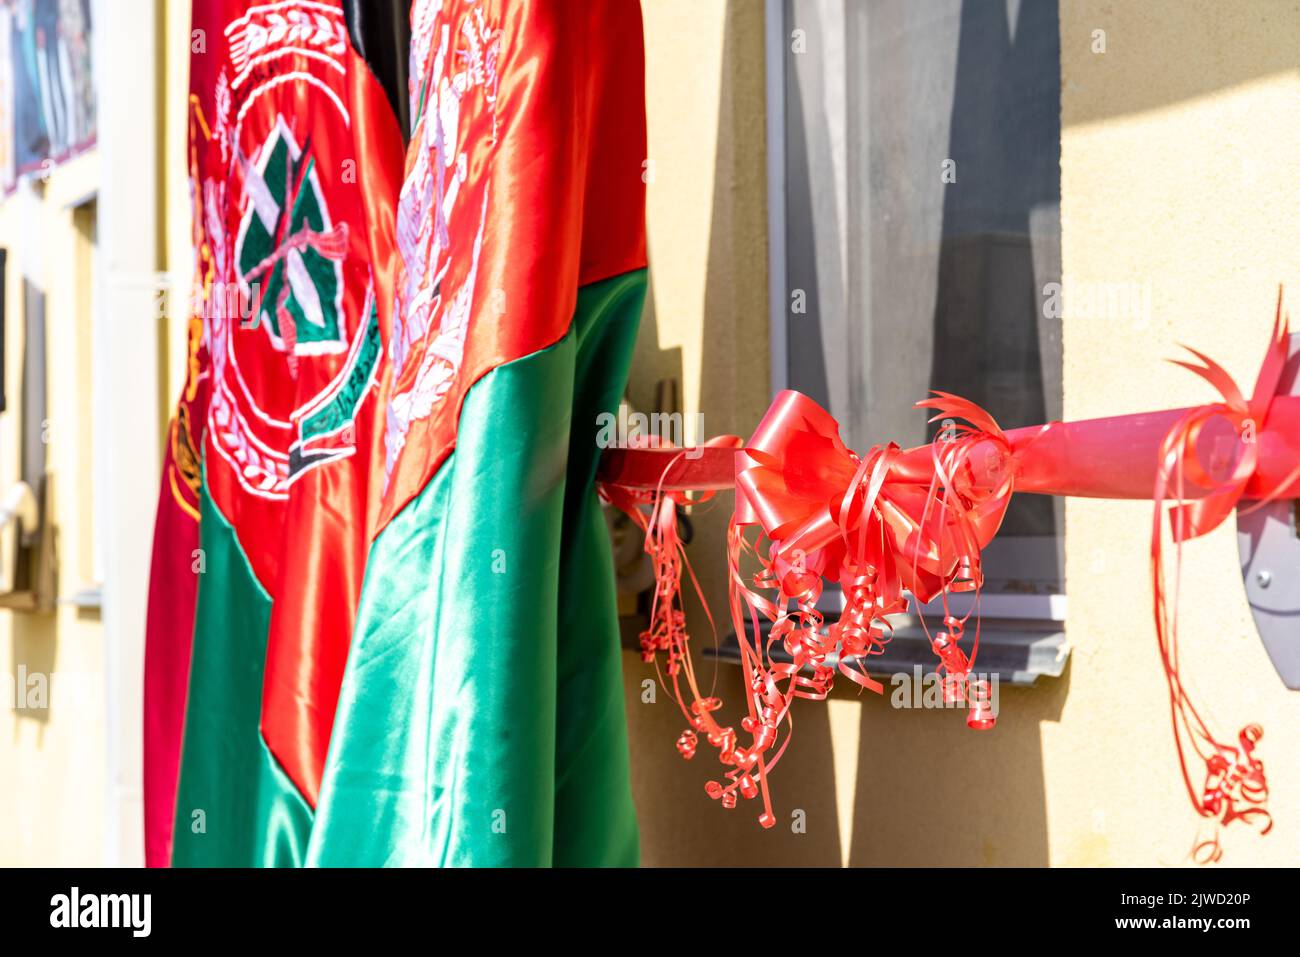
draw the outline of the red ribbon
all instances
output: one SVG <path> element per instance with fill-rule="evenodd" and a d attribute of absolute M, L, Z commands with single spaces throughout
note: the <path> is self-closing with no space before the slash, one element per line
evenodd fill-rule
<path fill-rule="evenodd" d="M 978 619 L 969 654 L 962 645 L 966 620 L 948 613 L 947 594 L 982 587 L 981 553 L 1003 521 L 1014 488 L 1047 494 L 1143 497 L 1158 436 L 1151 556 L 1155 621 L 1183 778 L 1195 808 L 1218 825 L 1246 819 L 1271 829 L 1263 764 L 1253 753 L 1263 731 L 1257 724 L 1246 725 L 1233 745 L 1217 741 L 1194 707 L 1179 675 L 1176 596 L 1182 543 L 1216 528 L 1247 495 L 1263 503 L 1296 494 L 1300 471 L 1289 437 L 1300 417 L 1300 401 L 1275 396 L 1288 352 L 1280 292 L 1273 333 L 1253 394 L 1247 400 L 1222 368 L 1193 349 L 1199 363 L 1178 362 L 1215 386 L 1224 401 L 1182 410 L 1040 426 L 1004 433 L 990 415 L 969 401 L 941 392 L 916 406 L 933 410 L 946 427 L 934 444 L 905 452 L 891 442 L 858 456 L 842 442 L 835 419 L 809 397 L 789 390 L 779 394 L 746 446 L 730 435 L 707 443 L 697 466 L 684 468 L 685 449 L 670 457 L 664 449 L 616 454 L 602 466 L 601 494 L 642 528 L 657 576 L 650 626 L 640 637 L 645 661 L 667 653 L 666 671 L 688 726 L 676 741 L 683 758 L 694 758 L 701 736 L 717 750 L 727 781 L 708 781 L 705 791 L 728 808 L 762 795 L 761 824 L 775 825 L 767 779 L 789 744 L 790 708 L 796 698 L 826 699 L 837 673 L 879 694 L 884 688 L 868 675 L 865 659 L 882 653 L 893 632 L 887 616 L 907 610 L 909 595 L 921 604 L 943 597 L 943 628 L 929 635 L 943 679 L 945 701 L 969 703 L 968 726 L 981 730 L 994 727 L 987 682 L 971 676 L 978 647 Z M 702 694 L 692 666 L 680 595 L 681 570 L 691 571 L 676 529 L 676 508 L 700 503 L 726 485 L 717 454 L 734 448 L 736 504 L 728 535 L 729 601 L 747 691 L 740 731 L 717 720 L 722 701 Z M 1176 551 L 1174 602 L 1166 601 L 1160 522 L 1168 501 Z M 838 620 L 826 629 L 817 604 L 827 580 L 839 583 L 846 604 Z M 1212 436 L 1216 422 L 1236 432 L 1238 448 L 1230 463 L 1214 462 L 1224 448 L 1223 435 Z M 1216 835 L 1195 845 L 1194 857 L 1205 862 L 1222 855 Z M 1189 749 L 1204 761 L 1204 781 L 1196 782 L 1188 766 Z M 790 660 L 775 661 L 771 652 L 779 643 Z M 1271 414 L 1278 421 L 1260 444 Z M 762 639 L 760 617 L 771 623 Z"/>
<path fill-rule="evenodd" d="M 1217 389 L 1224 401 L 1190 409 L 1166 433 L 1161 443 L 1153 498 L 1155 503 L 1151 540 L 1154 622 L 1168 690 L 1173 730 L 1181 771 L 1191 802 L 1200 815 L 1225 825 L 1235 820 L 1259 822 L 1263 834 L 1272 829 L 1272 818 L 1266 808 L 1268 789 L 1262 762 L 1251 755 L 1264 730 L 1255 723 L 1240 730 L 1235 745 L 1218 741 L 1192 702 L 1181 679 L 1179 666 L 1177 597 L 1179 592 L 1182 542 L 1211 532 L 1236 508 L 1257 473 L 1260 460 L 1258 436 L 1266 426 L 1287 357 L 1288 322 L 1283 318 L 1280 289 L 1274 326 L 1253 393 L 1248 401 L 1223 368 L 1202 353 L 1189 349 L 1201 364 L 1178 360 L 1174 363 L 1197 373 Z M 1161 522 L 1167 498 L 1175 502 L 1168 510 L 1175 549 L 1174 602 L 1166 600 Z M 1237 436 L 1235 459 L 1229 463 L 1206 462 L 1207 451 L 1217 443 L 1210 436 L 1215 423 L 1225 423 Z M 1222 853 L 1216 829 L 1214 836 L 1196 844 L 1192 855 L 1203 862 L 1217 861 Z M 1188 766 L 1190 749 L 1204 764 L 1203 783 L 1196 782 Z M 1300 474 L 1299 467 L 1254 507 L 1273 499 Z"/>
<path fill-rule="evenodd" d="M 795 698 L 826 699 L 837 673 L 878 694 L 884 688 L 868 674 L 865 659 L 882 653 L 893 632 L 887 616 L 907 610 L 909 592 L 920 603 L 944 596 L 944 629 L 931 636 L 949 702 L 967 701 L 971 706 L 968 725 L 979 730 L 994 726 L 986 683 L 969 680 L 979 636 L 968 655 L 961 645 L 966 620 L 947 613 L 947 593 L 977 590 L 982 583 L 980 552 L 999 528 L 1012 492 L 1009 444 L 994 420 L 972 403 L 943 393 L 917 405 L 937 411 L 932 420 L 963 418 L 933 444 L 929 468 L 908 467 L 897 444 L 878 445 L 859 457 L 842 442 L 835 419 L 808 396 L 788 390 L 779 394 L 746 447 L 737 454 L 737 503 L 729 535 L 730 603 L 748 689 L 748 715 L 741 727 L 752 735 L 750 743 L 729 756 L 731 784 L 709 789 L 718 798 L 737 789 L 764 795 L 763 823 L 774 822 L 765 781 L 789 740 L 775 747 Z M 826 580 L 839 582 L 846 605 L 838 620 L 822 634 L 823 618 L 816 606 Z M 748 581 L 741 570 L 742 556 L 753 556 L 760 568 Z M 752 546 L 744 535 L 749 526 L 759 526 L 765 547 Z M 773 661 L 771 650 L 779 642 L 791 660 Z M 760 642 L 759 615 L 771 622 L 766 642 Z M 757 780 L 757 788 L 745 788 L 747 777 Z"/>
<path fill-rule="evenodd" d="M 906 464 L 897 445 L 877 446 L 861 457 L 843 445 L 835 419 L 808 397 L 788 390 L 777 398 L 748 444 L 736 452 L 736 510 L 729 530 L 730 604 L 747 689 L 747 713 L 738 730 L 717 720 L 722 701 L 701 693 L 691 660 L 680 595 L 682 569 L 690 570 L 676 528 L 676 508 L 708 497 L 602 483 L 602 495 L 643 529 L 657 578 L 649 625 L 640 637 L 643 659 L 650 663 L 666 652 L 666 673 L 688 726 L 677 739 L 678 751 L 693 759 L 701 736 L 717 749 L 727 782 L 709 781 L 705 790 L 726 807 L 763 795 L 762 825 L 775 824 L 766 780 L 790 740 L 779 740 L 795 698 L 826 699 L 837 673 L 879 694 L 884 688 L 868 674 L 863 660 L 881 653 L 893 630 L 886 616 L 907 610 L 909 592 L 923 602 L 951 591 L 977 590 L 981 583 L 980 550 L 997 532 L 1011 495 L 1010 448 L 994 420 L 973 404 L 944 393 L 918 405 L 936 410 L 935 419 L 961 417 L 971 424 L 951 428 L 935 446 L 928 468 Z M 970 703 L 969 726 L 981 730 L 994 726 L 986 682 L 970 679 L 979 634 L 968 655 L 961 645 L 966 620 L 946 613 L 943 630 L 931 636 L 948 701 Z M 846 603 L 842 615 L 822 634 L 823 618 L 816 607 L 826 579 L 840 582 Z M 744 537 L 748 526 L 758 526 L 767 545 L 761 554 Z M 747 581 L 741 570 L 742 555 L 752 556 L 759 568 Z M 738 437 L 722 437 L 708 446 L 739 448 Z M 759 614 L 772 623 L 765 642 L 760 641 Z M 774 661 L 771 651 L 779 642 L 791 660 Z M 664 476 L 675 466 L 683 452 L 664 463 Z"/>
<path fill-rule="evenodd" d="M 654 566 L 655 586 L 649 617 L 649 625 L 639 636 L 643 662 L 658 664 L 661 652 L 667 657 L 660 679 L 662 685 L 666 673 L 679 707 L 691 726 L 680 734 L 677 743 L 678 752 L 687 760 L 694 757 L 698 744 L 697 730 L 702 731 L 715 746 L 722 748 L 728 740 L 734 743 L 734 732 L 718 726 L 709 713 L 722 706 L 719 699 L 702 695 L 689 648 L 681 592 L 682 570 L 689 572 L 712 628 L 712 617 L 684 550 L 677 528 L 677 508 L 704 504 L 715 492 L 665 491 L 662 487 L 652 490 L 632 488 L 610 483 L 599 483 L 600 496 L 626 514 L 645 535 L 645 549 Z M 708 440 L 704 448 L 739 448 L 743 440 L 737 436 L 723 436 Z M 665 462 L 664 475 L 693 450 L 681 450 Z M 664 448 L 656 438 L 635 440 L 636 448 Z"/>

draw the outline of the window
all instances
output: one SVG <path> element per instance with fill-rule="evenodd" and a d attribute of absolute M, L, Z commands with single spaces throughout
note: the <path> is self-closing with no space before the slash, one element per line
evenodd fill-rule
<path fill-rule="evenodd" d="M 1060 74 L 1057 4 L 1048 0 L 768 0 L 769 207 L 772 263 L 773 387 L 800 389 L 826 406 L 840 420 L 846 442 L 859 451 L 889 439 L 907 447 L 931 440 L 935 429 L 912 404 L 934 388 L 963 395 L 988 409 L 1005 429 L 1041 423 L 1061 417 L 1061 332 L 1058 320 L 1044 317 L 1044 298 L 1060 279 Z M 1063 619 L 1062 505 L 1056 499 L 1028 495 L 1015 498 L 997 540 L 987 549 L 982 615 L 1015 619 Z"/>

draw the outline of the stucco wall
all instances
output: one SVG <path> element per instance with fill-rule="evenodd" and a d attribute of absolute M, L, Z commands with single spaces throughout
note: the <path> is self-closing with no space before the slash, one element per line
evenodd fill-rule
<path fill-rule="evenodd" d="M 1062 173 L 1063 262 L 1066 281 L 1150 283 L 1150 316 L 1118 321 L 1073 316 L 1067 299 L 1064 333 L 1065 415 L 1078 418 L 1212 401 L 1217 397 L 1197 377 L 1164 361 L 1183 342 L 1218 359 L 1246 391 L 1252 387 L 1272 321 L 1278 282 L 1286 282 L 1295 319 L 1300 320 L 1300 256 L 1296 251 L 1300 185 L 1295 174 L 1300 143 L 1300 4 L 1287 0 L 1224 4 L 1207 0 L 1112 3 L 1071 1 L 1062 4 L 1063 114 Z M 1148 564 L 1151 505 L 1073 500 L 1067 504 L 1067 639 L 1075 646 L 1070 689 L 1060 721 L 1042 728 L 1052 862 L 1064 864 L 1157 864 L 1179 862 L 1190 844 L 1193 822 L 1178 777 L 1153 629 Z M 1220 734 L 1232 741 L 1242 725 L 1257 719 L 1267 731 L 1260 750 L 1270 779 L 1276 825 L 1263 840 L 1235 829 L 1224 833 L 1228 864 L 1295 864 L 1300 857 L 1300 694 L 1283 689 L 1251 623 L 1240 579 L 1233 522 L 1184 549 L 1183 656 L 1186 675 Z M 1105 29 L 1106 53 L 1092 53 L 1093 30 Z"/>
<path fill-rule="evenodd" d="M 744 433 L 760 417 L 769 397 L 766 274 L 766 208 L 763 4 L 689 0 L 642 0 L 647 66 L 647 113 L 650 171 L 647 193 L 650 287 L 629 385 L 629 397 L 639 408 L 653 409 L 658 379 L 677 379 L 685 412 L 703 411 L 707 434 Z M 744 810 L 726 816 L 703 793 L 704 780 L 716 770 L 703 766 L 704 755 L 687 766 L 673 747 L 682 722 L 670 698 L 656 687 L 654 703 L 643 702 L 643 683 L 653 672 L 630 652 L 624 661 L 634 781 L 643 839 L 643 861 L 648 864 L 729 863 L 753 859 L 757 826 Z M 693 549 L 712 609 L 724 610 L 724 512 L 730 510 L 731 496 L 723 496 L 710 516 L 694 516 L 697 539 Z M 722 666 L 720 692 L 736 701 L 737 669 Z M 702 619 L 693 601 L 688 611 L 694 623 Z"/>
<path fill-rule="evenodd" d="M 682 762 L 673 745 L 683 723 L 662 691 L 646 702 L 647 667 L 629 652 L 624 664 L 635 785 L 646 864 L 1151 865 L 1183 863 L 1199 828 L 1177 771 L 1150 613 L 1149 504 L 1073 501 L 1067 509 L 1067 635 L 1075 652 L 1064 676 L 1033 689 L 1002 688 L 1002 718 L 993 734 L 974 735 L 955 712 L 893 711 L 885 700 L 840 689 L 827 705 L 798 703 L 794 743 L 773 778 L 779 826 L 764 833 L 751 803 L 726 812 L 703 794 L 703 783 L 721 770 L 707 747 L 692 763 Z M 1101 320 L 1065 314 L 1064 415 L 1075 418 L 1214 400 L 1191 374 L 1163 362 L 1182 341 L 1214 354 L 1248 388 L 1259 361 L 1279 280 L 1300 300 L 1295 217 L 1300 195 L 1294 171 L 1300 144 L 1300 6 L 1294 0 L 1099 2 L 1065 1 L 1061 6 L 1063 258 L 1066 281 L 1151 283 L 1149 319 Z M 708 432 L 748 431 L 767 404 L 767 354 L 762 7 L 758 2 L 645 2 L 650 150 L 657 174 L 648 197 L 652 295 L 633 373 L 632 397 L 648 406 L 655 377 L 681 375 L 688 411 L 704 410 Z M 1278 824 L 1267 839 L 1235 828 L 1225 834 L 1228 864 L 1294 864 L 1300 851 L 1300 695 L 1282 689 L 1254 633 L 1240 585 L 1233 531 L 1229 526 L 1186 548 L 1183 614 L 1186 673 L 1216 724 L 1230 737 L 1246 721 L 1259 720 Z M 692 550 L 696 565 L 716 568 L 723 558 L 716 514 Z M 741 699 L 737 668 L 723 665 L 717 691 L 735 709 Z M 709 586 L 715 612 L 724 613 L 716 578 Z M 694 616 L 697 645 L 708 644 L 707 627 Z M 1097 29 L 1105 30 L 1105 53 L 1092 53 Z M 806 832 L 791 830 L 795 811 L 803 811 Z"/>
<path fill-rule="evenodd" d="M 141 784 L 143 640 L 150 551 L 164 423 L 176 396 L 177 342 L 183 343 L 184 317 L 160 317 L 157 272 L 168 265 L 161 234 L 170 229 L 173 272 L 179 272 L 181 294 L 188 290 L 189 208 L 184 177 L 189 44 L 187 0 L 114 0 L 115 18 L 94 7 L 94 34 L 98 136 L 96 148 L 51 171 L 47 183 L 0 202 L 0 244 L 10 249 L 5 353 L 9 407 L 0 417 L 0 494 L 17 475 L 23 332 L 19 275 L 25 270 L 46 291 L 47 469 L 53 480 L 59 605 L 50 615 L 0 609 L 0 678 L 53 673 L 47 707 L 31 709 L 0 701 L 0 865 L 133 865 L 143 861 Z M 0 535 L 0 563 L 11 563 L 11 530 Z M 86 590 L 101 584 L 99 608 L 85 606 Z M 166 341 L 169 324 L 182 338 Z"/>
<path fill-rule="evenodd" d="M 100 862 L 104 828 L 105 754 L 104 633 L 98 615 L 63 602 L 52 614 L 0 609 L 0 782 L 0 864 L 57 867 Z M 0 416 L 0 494 L 5 494 L 20 477 L 24 327 L 23 275 L 45 291 L 47 393 L 46 465 L 53 478 L 52 514 L 59 558 L 59 595 L 65 599 L 89 583 L 92 518 L 90 514 L 91 427 L 80 387 L 90 355 L 89 320 L 78 292 L 90 277 L 78 269 L 89 240 L 77 227 L 73 206 L 93 191 L 100 172 L 94 151 L 50 172 L 42 188 L 17 195 L 0 205 L 0 246 L 9 249 L 6 282 L 5 351 L 7 408 Z M 13 526 L 0 535 L 0 562 L 8 588 L 14 559 Z"/>

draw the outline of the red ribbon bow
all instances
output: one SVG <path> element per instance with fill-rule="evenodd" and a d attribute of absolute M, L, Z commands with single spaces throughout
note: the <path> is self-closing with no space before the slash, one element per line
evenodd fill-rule
<path fill-rule="evenodd" d="M 949 592 L 979 589 L 981 582 L 980 549 L 990 541 L 1000 525 L 1011 494 L 1010 448 L 995 421 L 972 403 L 944 394 L 917 405 L 937 410 L 936 418 L 961 417 L 971 424 L 951 427 L 934 446 L 928 469 L 907 464 L 900 448 L 891 442 L 858 456 L 842 442 L 836 420 L 808 396 L 788 390 L 779 394 L 748 443 L 736 456 L 736 508 L 730 531 L 731 608 L 749 694 L 742 729 L 751 736 L 747 746 L 736 746 L 731 728 L 719 728 L 706 713 L 695 725 L 714 732 L 731 784 L 709 782 L 708 793 L 732 807 L 735 794 L 764 797 L 763 824 L 774 823 L 766 782 L 790 738 L 777 747 L 779 731 L 795 698 L 824 699 L 829 694 L 836 671 L 865 688 L 881 693 L 882 685 L 868 675 L 863 659 L 881 653 L 893 630 L 886 616 L 907 610 L 909 593 L 922 603 Z M 971 703 L 970 727 L 984 729 L 994 725 L 985 682 L 970 681 L 971 657 L 960 646 L 965 621 L 948 614 L 945 601 L 944 630 L 932 637 L 949 700 Z M 823 632 L 824 619 L 817 607 L 825 579 L 840 583 L 846 604 L 839 620 Z M 760 553 L 744 537 L 748 526 L 759 526 L 769 545 Z M 740 569 L 742 553 L 754 556 L 761 568 L 748 582 Z M 771 623 L 765 643 L 760 637 L 759 614 Z M 779 643 L 790 660 L 774 661 L 771 651 Z"/>

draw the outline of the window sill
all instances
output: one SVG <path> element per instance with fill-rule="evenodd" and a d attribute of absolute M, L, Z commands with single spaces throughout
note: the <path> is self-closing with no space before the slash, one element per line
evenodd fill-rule
<path fill-rule="evenodd" d="M 1064 671 L 1069 655 L 1061 622 L 1045 620 L 989 618 L 984 616 L 979 626 L 979 649 L 974 668 L 976 672 L 996 677 L 999 683 L 1018 686 L 1034 686 L 1042 677 L 1059 678 Z M 924 630 L 913 616 L 900 616 L 895 622 L 894 636 L 881 655 L 870 657 L 866 663 L 868 673 L 877 678 L 900 673 L 911 675 L 918 666 L 923 674 L 934 672 L 937 661 Z M 739 647 L 735 634 L 731 633 L 724 638 L 717 649 L 707 648 L 703 654 L 739 664 Z M 770 651 L 776 662 L 790 662 L 792 657 L 781 647 L 774 645 Z M 962 644 L 969 649 L 975 633 L 972 623 Z M 831 657 L 826 662 L 835 667 L 839 661 Z M 926 620 L 933 634 L 935 621 Z M 762 626 L 765 636 L 768 627 L 765 621 Z"/>

